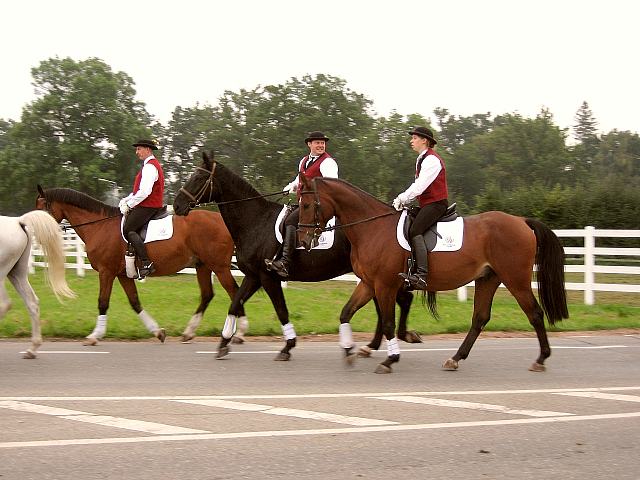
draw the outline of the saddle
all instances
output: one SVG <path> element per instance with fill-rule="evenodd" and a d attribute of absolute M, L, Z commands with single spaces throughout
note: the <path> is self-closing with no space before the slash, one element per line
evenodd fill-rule
<path fill-rule="evenodd" d="M 447 209 L 439 219 L 423 234 L 428 251 L 432 251 L 435 248 L 438 238 L 442 238 L 437 231 L 437 225 L 438 223 L 455 221 L 459 216 L 456 210 L 456 204 L 454 201 Z M 421 207 L 413 206 L 407 209 L 408 210 L 403 227 L 403 233 L 405 238 L 410 242 L 409 233 L 410 228 L 417 215 Z"/>
<path fill-rule="evenodd" d="M 145 242 L 150 221 L 159 220 L 171 216 L 167 209 L 167 205 L 164 205 L 142 228 L 139 232 L 139 234 L 143 241 Z"/>

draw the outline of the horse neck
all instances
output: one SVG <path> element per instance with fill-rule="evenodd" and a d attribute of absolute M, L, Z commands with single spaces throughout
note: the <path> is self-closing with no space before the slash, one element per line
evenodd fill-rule
<path fill-rule="evenodd" d="M 389 208 L 384 204 L 378 200 L 362 191 L 343 183 L 334 181 L 324 181 L 319 188 L 319 194 L 326 194 L 325 198 L 321 202 L 328 201 L 331 205 L 338 220 L 342 224 L 357 222 L 379 215 L 389 212 Z M 365 226 L 368 222 L 363 223 Z"/>
<path fill-rule="evenodd" d="M 84 243 L 88 243 L 88 239 L 92 236 L 92 232 L 99 228 L 103 228 L 105 223 L 110 223 L 113 219 L 105 220 L 104 222 L 98 221 L 106 218 L 108 215 L 101 213 L 97 213 L 89 211 L 77 206 L 65 203 L 58 202 L 54 202 L 52 206 L 58 208 L 62 213 L 62 217 L 67 219 L 71 225 L 71 227 L 89 222 L 96 222 L 74 229 L 77 235 L 82 239 Z"/>

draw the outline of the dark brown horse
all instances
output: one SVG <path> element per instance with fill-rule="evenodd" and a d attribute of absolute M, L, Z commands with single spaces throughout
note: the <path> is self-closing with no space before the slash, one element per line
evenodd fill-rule
<path fill-rule="evenodd" d="M 164 342 L 165 334 L 155 321 L 141 306 L 134 279 L 126 277 L 124 260 L 126 244 L 122 237 L 120 228 L 122 217 L 118 208 L 107 205 L 83 193 L 71 189 L 61 188 L 43 189 L 38 185 L 37 209 L 47 210 L 58 222 L 67 219 L 85 244 L 86 253 L 93 269 L 98 272 L 100 285 L 98 304 L 99 314 L 94 331 L 87 338 L 84 344 L 93 345 L 106 333 L 107 312 L 114 279 L 118 279 L 132 307 L 150 332 Z M 188 217 L 173 217 L 173 235 L 171 239 L 151 242 L 147 244 L 149 255 L 157 268 L 153 276 L 171 275 L 187 267 L 195 266 L 201 295 L 200 303 L 182 335 L 184 342 L 191 339 L 214 295 L 211 273 L 214 272 L 232 300 L 239 287 L 230 272 L 234 243 L 219 213 L 199 211 Z M 241 327 L 247 322 L 243 309 L 239 313 Z"/>
<path fill-rule="evenodd" d="M 452 252 L 429 252 L 428 299 L 435 312 L 435 292 L 454 289 L 475 280 L 474 308 L 471 328 L 456 354 L 445 362 L 444 368 L 457 369 L 459 359 L 466 359 L 475 341 L 490 318 L 492 300 L 499 285 L 503 283 L 515 298 L 536 332 L 540 346 L 540 354 L 529 370 L 543 372 L 545 359 L 549 357 L 551 352 L 544 324 L 544 313 L 551 324 L 568 316 L 564 278 L 564 254 L 562 245 L 553 231 L 539 221 L 514 216 L 501 212 L 489 212 L 464 218 L 464 240 L 460 250 Z M 401 213 L 342 179 L 318 178 L 310 182 L 301 177 L 302 197 L 300 202 L 299 239 L 309 249 L 328 218 L 336 216 L 351 244 L 351 262 L 354 272 L 361 278 L 363 287 L 355 290 L 345 308 L 357 309 L 376 296 L 383 319 L 383 330 L 388 342 L 388 358 L 377 367 L 376 373 L 391 373 L 391 365 L 399 360 L 399 350 L 394 334 L 394 299 L 404 280 L 397 274 L 404 271 L 409 254 L 396 241 L 396 227 Z M 532 292 L 531 283 L 534 262 L 538 266 L 537 277 L 541 308 Z"/>

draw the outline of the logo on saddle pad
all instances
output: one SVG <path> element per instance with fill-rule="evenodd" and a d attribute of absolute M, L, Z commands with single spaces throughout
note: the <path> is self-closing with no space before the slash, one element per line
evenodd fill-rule
<path fill-rule="evenodd" d="M 424 235 L 428 251 L 456 251 L 462 248 L 464 228 L 463 217 L 457 217 L 454 221 L 438 222 L 427 231 Z M 412 251 L 405 233 L 405 225 L 407 218 L 407 211 L 405 210 L 401 215 L 397 227 L 397 240 L 401 247 L 408 251 Z"/>
<path fill-rule="evenodd" d="M 166 240 L 171 238 L 173 234 L 173 215 L 168 215 L 161 218 L 149 221 L 140 232 L 141 238 L 147 243 L 155 241 Z M 124 241 L 128 243 L 128 240 L 124 238 L 123 232 L 124 220 L 124 216 L 121 225 L 121 234 Z"/>
<path fill-rule="evenodd" d="M 334 245 L 335 230 L 329 230 L 331 231 L 326 231 L 321 234 L 318 240 L 318 245 L 313 247 L 313 250 L 329 249 Z M 282 244 L 283 240 L 281 229 L 282 224 L 287 215 L 288 207 L 285 205 L 277 217 L 275 224 L 275 235 L 278 242 Z M 326 227 L 335 226 L 335 216 L 327 222 Z M 305 249 L 301 246 L 298 246 L 297 249 Z"/>

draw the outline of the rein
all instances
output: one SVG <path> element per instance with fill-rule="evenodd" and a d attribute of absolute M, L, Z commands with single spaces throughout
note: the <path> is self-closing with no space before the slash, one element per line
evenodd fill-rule
<path fill-rule="evenodd" d="M 288 196 L 287 192 L 282 191 L 266 194 L 229 201 L 216 202 L 212 200 L 214 178 L 214 174 L 217 163 L 214 162 L 211 170 L 208 170 L 199 166 L 196 167 L 197 170 L 201 170 L 209 174 L 209 177 L 195 195 L 191 193 L 182 186 L 179 191 L 186 195 L 191 201 L 194 207 L 198 206 L 202 207 L 215 204 L 220 205 L 224 205 L 264 198 L 275 196 Z M 202 198 L 207 190 L 209 187 L 209 197 L 207 202 L 201 202 Z"/>
<path fill-rule="evenodd" d="M 117 214 L 119 215 L 114 215 L 87 222 L 82 223 L 73 225 L 62 225 L 63 231 L 67 232 L 67 229 L 74 229 L 77 227 L 85 226 L 88 225 L 98 223 L 103 221 L 121 216 L 121 215 Z"/>

